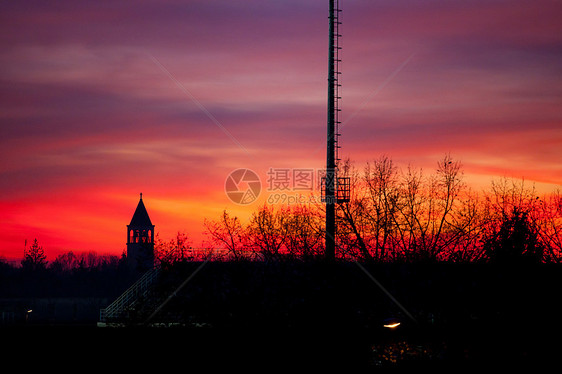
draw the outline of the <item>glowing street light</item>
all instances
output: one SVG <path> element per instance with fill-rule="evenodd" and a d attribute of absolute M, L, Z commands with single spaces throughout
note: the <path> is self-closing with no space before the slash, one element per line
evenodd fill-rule
<path fill-rule="evenodd" d="M 402 323 L 395 318 L 389 318 L 383 321 L 383 326 L 384 328 L 395 329 Z"/>
<path fill-rule="evenodd" d="M 400 322 L 395 322 L 397 323 L 388 324 L 384 324 L 383 327 L 388 328 L 394 329 L 395 328 L 399 326 L 400 324 Z"/>

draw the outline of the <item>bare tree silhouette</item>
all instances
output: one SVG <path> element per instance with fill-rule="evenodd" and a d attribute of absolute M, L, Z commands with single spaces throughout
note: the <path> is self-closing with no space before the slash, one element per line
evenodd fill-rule
<path fill-rule="evenodd" d="M 207 233 L 214 244 L 220 246 L 224 246 L 233 260 L 237 260 L 241 259 L 243 255 L 242 250 L 244 246 L 245 236 L 245 230 L 238 217 L 233 217 L 231 218 L 226 210 L 224 210 L 219 220 L 211 220 L 205 219 L 204 224 Z"/>
<path fill-rule="evenodd" d="M 252 214 L 250 221 L 246 230 L 246 239 L 251 247 L 265 260 L 270 260 L 279 259 L 287 237 L 288 231 L 288 212 L 287 208 L 274 209 L 265 205 Z"/>
<path fill-rule="evenodd" d="M 421 169 L 408 165 L 404 168 L 397 167 L 389 156 L 383 156 L 366 164 L 362 172 L 358 171 L 349 159 L 339 165 L 341 174 L 351 178 L 351 199 L 337 205 L 337 253 L 341 258 L 365 261 L 443 261 L 466 262 L 481 261 L 495 257 L 514 240 L 524 243 L 525 249 L 512 249 L 507 252 L 523 254 L 531 261 L 561 262 L 562 258 L 562 200 L 560 191 L 540 199 L 533 187 L 527 187 L 525 181 L 505 178 L 492 182 L 490 190 L 479 193 L 470 189 L 464 181 L 462 165 L 448 154 L 439 160 L 434 173 L 426 173 Z M 225 248 L 231 259 L 239 259 L 250 253 L 256 258 L 271 260 L 286 258 L 315 258 L 315 254 L 323 245 L 323 204 L 264 206 L 254 212 L 248 224 L 243 226 L 238 218 L 229 216 L 225 210 L 217 221 L 205 220 L 206 231 L 214 244 Z"/>

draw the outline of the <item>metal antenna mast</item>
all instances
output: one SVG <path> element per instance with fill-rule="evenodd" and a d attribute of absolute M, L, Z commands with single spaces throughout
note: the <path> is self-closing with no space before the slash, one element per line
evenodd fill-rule
<path fill-rule="evenodd" d="M 339 147 L 338 143 L 339 135 L 339 124 L 342 122 L 339 120 L 340 106 L 340 89 L 341 85 L 339 82 L 341 60 L 340 55 L 341 46 L 340 45 L 340 15 L 339 0 L 329 0 L 329 57 L 328 90 L 327 149 L 326 173 L 323 183 L 323 199 L 326 205 L 325 257 L 329 260 L 335 260 L 336 234 L 336 204 L 349 201 L 349 178 L 338 178 L 337 173 L 337 166 L 339 159 Z"/>

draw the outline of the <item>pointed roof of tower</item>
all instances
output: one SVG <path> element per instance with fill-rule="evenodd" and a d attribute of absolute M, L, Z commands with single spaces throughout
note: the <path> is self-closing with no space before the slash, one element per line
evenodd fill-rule
<path fill-rule="evenodd" d="M 153 226 L 150 219 L 147 211 L 144 205 L 142 198 L 142 194 L 141 192 L 139 202 L 129 225 L 129 226 L 140 227 L 144 227 Z"/>

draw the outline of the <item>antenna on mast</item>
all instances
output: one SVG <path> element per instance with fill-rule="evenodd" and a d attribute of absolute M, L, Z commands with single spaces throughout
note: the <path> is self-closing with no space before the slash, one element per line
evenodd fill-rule
<path fill-rule="evenodd" d="M 340 120 L 339 115 L 341 111 L 340 104 L 341 99 L 339 77 L 341 75 L 340 66 L 341 61 L 340 56 L 340 52 L 341 48 L 340 43 L 340 15 L 339 0 L 329 0 L 329 57 L 328 80 L 327 149 L 326 174 L 322 181 L 322 199 L 326 206 L 325 256 L 328 261 L 335 260 L 336 234 L 336 204 L 349 201 L 350 195 L 350 179 L 345 177 L 337 177 L 337 169 L 339 158 L 339 150 L 340 146 L 338 145 Z"/>

